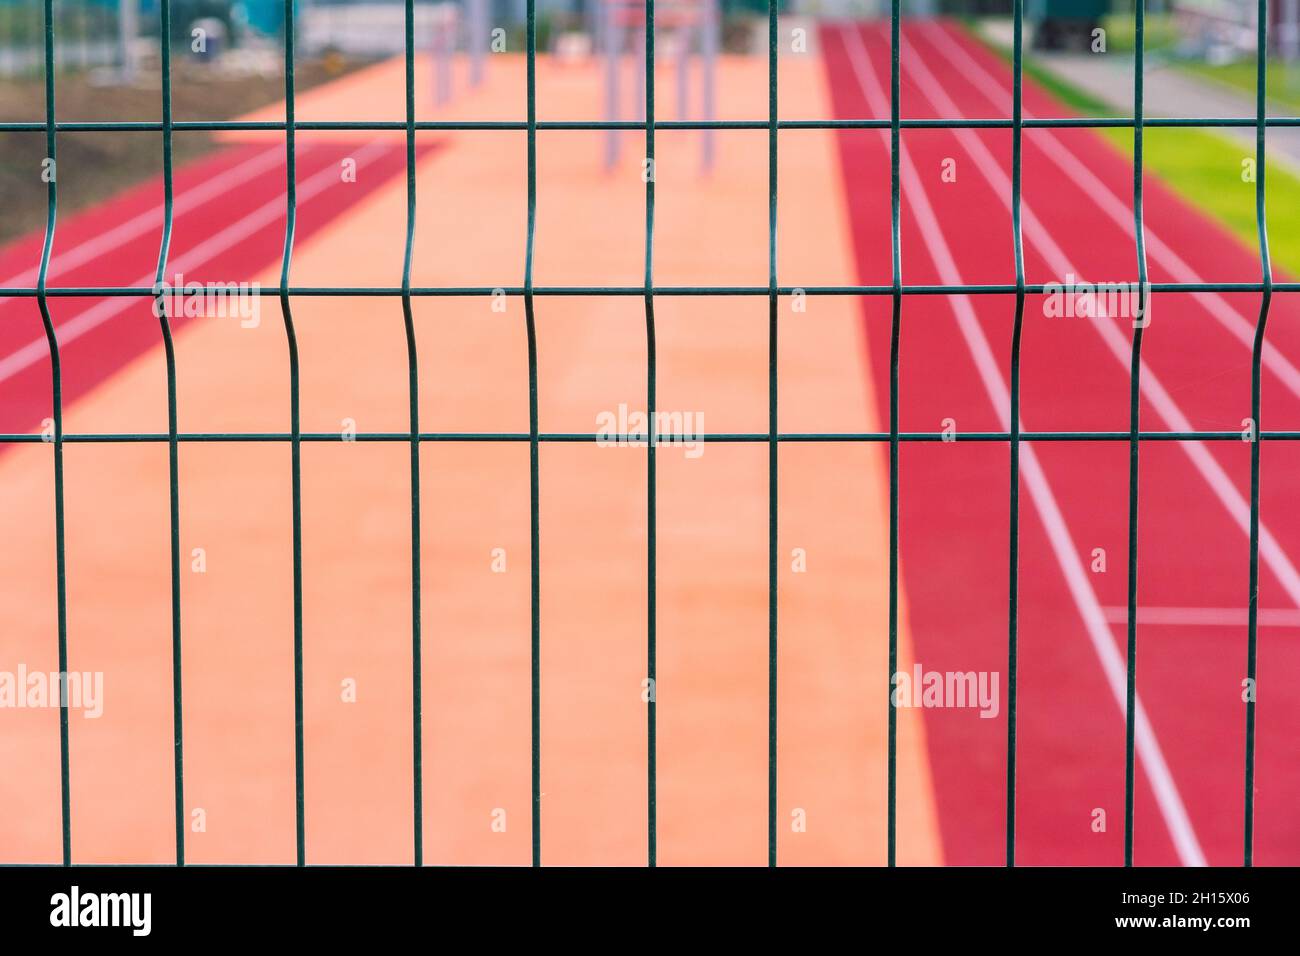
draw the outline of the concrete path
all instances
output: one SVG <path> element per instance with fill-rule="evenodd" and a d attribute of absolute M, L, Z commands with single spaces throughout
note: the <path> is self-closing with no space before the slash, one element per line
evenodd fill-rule
<path fill-rule="evenodd" d="M 1163 58 L 1148 54 L 1145 70 L 1145 109 L 1150 117 L 1255 117 L 1255 103 L 1253 97 L 1223 85 L 1188 74 Z M 1134 59 L 1130 54 L 1044 53 L 1035 51 L 1034 58 L 1037 63 L 1089 95 L 1115 107 L 1115 115 L 1132 115 Z M 1300 172 L 1300 128 L 1273 128 L 1268 129 L 1267 148 L 1269 157 Z M 981 21 L 980 32 L 990 42 L 1009 48 L 1012 43 L 1012 25 L 1010 20 Z M 1253 150 L 1255 135 L 1254 127 L 1232 127 L 1219 130 Z M 1271 102 L 1268 108 L 1269 116 L 1294 116 L 1295 111 Z M 1027 24 L 1025 42 L 1027 48 L 1031 37 L 1031 29 Z"/>

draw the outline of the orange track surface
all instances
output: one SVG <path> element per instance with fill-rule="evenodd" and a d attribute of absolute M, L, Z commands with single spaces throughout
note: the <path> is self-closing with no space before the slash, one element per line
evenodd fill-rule
<path fill-rule="evenodd" d="M 663 864 L 765 863 L 767 743 L 767 448 L 713 444 L 694 460 L 669 445 L 658 453 L 659 858 Z M 883 448 L 844 444 L 783 444 L 780 455 L 779 851 L 781 863 L 884 863 L 885 833 L 887 522 Z M 292 616 L 289 447 L 276 444 L 185 445 L 180 450 L 182 556 L 203 547 L 208 569 L 183 574 L 186 807 L 203 811 L 205 830 L 187 834 L 190 862 L 292 862 L 294 853 Z M 526 863 L 530 857 L 528 444 L 425 444 L 423 454 L 425 862 Z M 303 499 L 308 862 L 408 862 L 411 858 L 410 546 L 406 444 L 304 444 Z M 548 443 L 541 450 L 542 862 L 639 864 L 645 860 L 645 450 Z M 70 670 L 105 672 L 104 716 L 71 715 L 73 861 L 170 861 L 173 851 L 170 648 L 166 445 L 70 445 L 66 450 Z M 414 284 L 513 285 L 522 283 L 526 205 L 523 133 L 427 133 L 443 145 L 420 161 Z M 713 176 L 698 174 L 699 133 L 659 133 L 654 281 L 658 284 L 766 284 L 766 132 L 721 133 Z M 639 284 L 643 267 L 644 203 L 636 136 L 626 134 L 623 166 L 604 172 L 599 132 L 540 134 L 536 284 Z M 422 430 L 527 430 L 527 373 L 522 300 L 417 299 Z M 293 303 L 301 351 L 303 431 L 406 430 L 406 353 L 398 300 L 304 298 Z M 707 431 L 767 431 L 766 299 L 669 297 L 656 300 L 660 410 L 701 412 Z M 637 298 L 537 299 L 542 431 L 594 431 L 598 413 L 645 406 L 644 306 Z M 277 301 L 265 299 L 258 329 L 215 318 L 194 323 L 177 341 L 181 431 L 289 429 L 288 359 Z M 0 459 L 1 619 L 12 623 L 7 642 L 31 670 L 56 668 L 51 448 L 21 445 Z M 820 297 L 796 314 L 781 300 L 781 430 L 877 430 L 858 307 L 850 298 Z M 834 139 L 824 130 L 781 137 L 779 273 L 818 282 L 852 281 L 853 263 Z M 6 862 L 59 859 L 58 711 L 1 711 L 0 854 Z M 295 250 L 292 282 L 302 285 L 398 283 L 407 204 L 399 178 Z M 160 346 L 67 410 L 66 430 L 166 429 Z M 919 710 L 899 710 L 899 862 L 942 863 Z M 397 60 L 304 95 L 298 118 L 401 119 L 402 67 Z M 601 116 L 597 66 L 564 66 L 538 60 L 539 118 Z M 458 96 L 440 118 L 522 118 L 524 59 L 508 55 L 490 60 L 487 86 Z M 724 57 L 718 69 L 721 118 L 766 116 L 766 63 Z M 782 115 L 831 116 L 823 67 L 810 56 L 781 61 Z M 673 71 L 659 75 L 660 114 L 671 119 Z M 903 627 L 899 669 L 911 668 L 910 641 Z M 807 573 L 791 571 L 793 548 L 806 550 Z M 267 263 L 263 284 L 277 284 L 279 263 Z M 506 572 L 491 570 L 496 548 L 505 549 Z M 347 679 L 356 681 L 356 703 L 341 700 Z M 797 809 L 806 811 L 806 833 L 790 826 Z"/>

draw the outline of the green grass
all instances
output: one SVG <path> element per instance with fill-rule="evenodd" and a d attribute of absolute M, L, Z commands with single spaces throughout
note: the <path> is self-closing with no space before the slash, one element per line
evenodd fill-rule
<path fill-rule="evenodd" d="M 1192 128 L 1147 128 L 1144 133 L 1144 168 L 1186 200 L 1223 224 L 1252 252 L 1257 252 L 1258 241 L 1255 211 L 1255 183 L 1242 180 L 1243 160 L 1254 156 L 1253 149 L 1242 142 L 1211 130 Z M 1266 165 L 1267 203 L 1270 250 L 1275 269 L 1300 276 L 1300 232 L 1287 220 L 1300 205 L 1300 177 L 1270 160 Z M 1132 111 L 1097 100 L 1026 56 L 1023 73 L 1075 113 L 1091 116 L 1122 116 Z M 1133 131 L 1122 127 L 1093 130 L 1131 160 L 1133 153 Z M 1012 53 L 972 31 L 975 36 L 1010 63 Z"/>
<path fill-rule="evenodd" d="M 1254 253 L 1258 249 L 1255 209 L 1255 183 L 1242 181 L 1243 160 L 1254 156 L 1251 147 L 1208 130 L 1161 128 L 1144 131 L 1144 165 L 1181 196 L 1222 222 Z M 1300 178 L 1271 162 L 1267 164 L 1266 194 L 1270 250 L 1275 267 L 1294 275 L 1300 274 L 1300 231 L 1294 228 L 1293 210 L 1300 209 Z M 1106 138 L 1132 156 L 1132 130 L 1111 129 L 1102 131 Z"/>
<path fill-rule="evenodd" d="M 1131 9 L 1126 12 L 1112 13 L 1102 18 L 1102 27 L 1106 31 L 1107 53 L 1132 52 L 1136 49 L 1134 15 Z M 1169 14 L 1148 14 L 1145 19 L 1144 48 L 1148 53 L 1174 49 L 1181 38 L 1173 16 Z"/>
<path fill-rule="evenodd" d="M 1195 74 L 1229 86 L 1248 94 L 1253 98 L 1256 93 L 1256 60 L 1252 58 L 1226 64 L 1215 65 L 1199 61 L 1189 61 L 1178 64 L 1184 69 Z M 1300 112 L 1300 64 L 1277 62 L 1269 60 L 1266 81 L 1266 96 L 1270 102 Z"/>

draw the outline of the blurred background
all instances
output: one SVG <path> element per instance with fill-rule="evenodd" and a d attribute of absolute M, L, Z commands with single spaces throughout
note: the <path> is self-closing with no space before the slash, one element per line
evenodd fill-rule
<path fill-rule="evenodd" d="M 108 69 L 122 79 L 156 64 L 160 0 L 56 0 L 57 60 L 62 70 Z M 1253 0 L 1155 0 L 1147 5 L 1147 49 L 1196 65 L 1220 67 L 1249 60 L 1254 54 L 1257 5 Z M 206 48 L 192 50 L 193 57 L 233 71 L 274 67 L 283 30 L 283 3 L 278 0 L 176 0 L 171 4 L 173 42 L 189 47 L 194 27 L 206 30 Z M 403 3 L 386 0 L 303 0 L 295 4 L 299 54 L 307 57 L 337 55 L 378 58 L 402 52 Z M 1105 29 L 1108 43 L 1124 48 L 1132 43 L 1133 0 L 1025 0 L 1027 26 L 1034 50 L 1090 50 L 1093 29 Z M 0 0 L 0 76 L 21 76 L 41 69 L 43 4 L 38 0 Z M 599 4 L 593 0 L 537 0 L 538 45 L 548 51 L 568 32 L 593 34 Z M 902 0 L 904 16 L 950 16 L 1011 20 L 1012 0 Z M 861 18 L 888 15 L 888 0 L 777 0 L 779 13 L 838 18 Z M 1296 28 L 1300 0 L 1278 0 L 1269 4 L 1271 52 L 1289 63 L 1300 57 L 1300 32 Z M 720 0 L 730 48 L 742 50 L 757 39 L 751 21 L 766 18 L 767 4 L 759 0 Z M 487 0 L 490 21 L 518 37 L 523 34 L 526 0 Z M 457 2 L 416 0 L 417 29 L 437 16 L 439 8 L 463 5 Z"/>
<path fill-rule="evenodd" d="M 130 79 L 138 71 L 156 67 L 160 0 L 56 0 L 57 63 L 61 70 L 98 71 L 99 81 Z M 1251 0 L 1155 0 L 1147 5 L 1147 50 L 1198 67 L 1239 67 L 1255 55 L 1257 4 Z M 176 0 L 171 4 L 173 44 L 190 48 L 194 28 L 205 30 L 205 44 L 190 51 L 192 57 L 231 72 L 273 68 L 280 62 L 284 7 L 280 0 Z M 381 58 L 402 52 L 403 3 L 386 0 L 302 0 L 295 5 L 298 54 L 305 57 L 334 56 Z M 1133 0 L 1025 0 L 1028 35 L 1035 51 L 1091 51 L 1096 28 L 1104 29 L 1110 49 L 1132 48 Z M 41 69 L 43 4 L 38 0 L 0 0 L 0 75 L 13 78 Z M 599 5 L 595 0 L 536 0 L 539 49 L 552 50 L 570 33 L 594 35 Z M 904 16 L 951 16 L 1011 22 L 1012 0 L 902 0 Z M 888 0 L 777 0 L 781 14 L 839 18 L 863 18 L 889 15 Z M 728 48 L 741 53 L 763 38 L 754 31 L 753 21 L 765 19 L 768 5 L 760 0 L 720 0 Z M 1290 64 L 1300 57 L 1299 0 L 1278 0 L 1269 4 L 1271 52 Z M 522 37 L 526 0 L 486 0 L 491 24 L 504 28 L 511 40 Z M 464 5 L 456 2 L 416 0 L 417 36 L 425 37 L 440 9 Z"/>
<path fill-rule="evenodd" d="M 171 4 L 174 115 L 179 121 L 227 120 L 276 103 L 284 97 L 282 0 L 175 0 Z M 1146 5 L 1147 115 L 1251 117 L 1255 111 L 1257 5 L 1253 0 L 1154 0 Z M 54 0 L 57 113 L 61 121 L 158 120 L 160 0 Z M 1134 35 L 1132 0 L 1025 0 L 1026 74 L 1079 115 L 1131 115 Z M 403 52 L 404 5 L 393 0 L 301 0 L 295 6 L 295 85 L 300 92 Z M 79 170 L 78 189 L 61 198 L 62 213 L 76 212 L 158 172 L 159 133 L 63 133 L 60 154 Z M 40 123 L 44 118 L 42 1 L 0 0 L 0 122 Z M 523 49 L 526 0 L 415 0 L 415 41 L 422 54 L 442 43 L 448 56 L 486 45 L 471 24 L 485 20 L 508 54 Z M 11 214 L 0 220 L 0 243 L 44 225 L 44 190 L 27 188 L 44 152 L 43 132 L 4 130 L 0 132 L 0 199 Z M 1268 108 L 1272 116 L 1300 113 L 1300 0 L 1270 2 Z M 538 50 L 580 61 L 601 51 L 599 0 L 536 0 Z M 902 0 L 905 17 L 951 16 L 1008 58 L 1013 35 L 1012 0 Z M 718 0 L 722 53 L 765 55 L 767 5 L 761 0 Z M 887 17 L 889 0 L 776 0 L 784 26 L 806 20 L 812 37 L 818 20 Z M 1175 152 L 1183 156 L 1193 140 L 1209 169 L 1226 149 L 1254 143 L 1252 128 L 1228 128 L 1215 131 L 1188 130 Z M 1300 172 L 1300 128 L 1274 128 L 1268 134 L 1272 159 L 1293 173 Z M 213 134 L 193 130 L 175 139 L 178 164 L 214 150 Z M 1232 226 L 1254 231 L 1246 210 L 1217 211 Z M 1115 128 L 1104 132 L 1120 142 L 1131 135 Z M 1151 168 L 1177 175 L 1171 170 L 1156 156 Z M 635 30 L 624 41 L 637 44 Z"/>

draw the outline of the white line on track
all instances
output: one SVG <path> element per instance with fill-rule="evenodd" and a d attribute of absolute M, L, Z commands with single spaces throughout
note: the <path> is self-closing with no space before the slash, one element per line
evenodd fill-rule
<path fill-rule="evenodd" d="M 1133 224 L 1130 208 L 1061 142 L 1053 130 L 1037 128 L 1029 140 L 1036 145 L 1072 180 L 1080 185 L 1116 225 L 1130 237 Z M 930 23 L 922 27 L 925 36 L 941 48 L 995 107 L 1004 101 L 1009 105 L 1011 95 L 983 65 L 978 62 L 938 24 Z M 1221 293 L 1199 291 L 1192 296 L 1248 350 L 1253 350 L 1254 322 L 1240 314 Z M 1204 283 L 1204 279 L 1148 226 L 1145 231 L 1147 251 L 1179 283 Z M 1266 341 L 1262 355 L 1263 365 L 1278 377 L 1295 396 L 1300 397 L 1300 370 L 1274 346 Z M 1025 118 L 1032 118 L 1033 114 L 1025 110 Z"/>
<path fill-rule="evenodd" d="M 161 231 L 165 212 L 163 204 L 159 204 L 68 250 L 52 257 L 48 271 L 49 278 L 63 273 L 92 260 L 106 251 L 117 248 L 152 230 Z M 230 190 L 276 165 L 284 155 L 283 147 L 274 147 L 222 172 L 201 184 L 186 190 L 174 199 L 174 216 L 179 216 L 212 200 L 225 197 Z M 4 287 L 32 285 L 38 280 L 39 268 L 38 264 L 0 283 Z"/>
<path fill-rule="evenodd" d="M 1184 441 L 1178 443 L 1245 536 L 1250 536 L 1250 505 L 1203 441 Z M 970 128 L 952 131 L 1006 208 L 1011 209 L 1011 181 L 983 142 Z M 1062 277 L 1078 271 L 1023 197 L 1021 203 L 1023 234 L 1038 251 L 1053 272 Z M 1300 608 L 1300 574 L 1278 540 L 1261 520 L 1260 529 L 1260 555 L 1282 585 L 1293 604 Z M 1191 423 L 1145 360 L 1141 364 L 1140 391 L 1172 431 L 1194 431 Z M 964 116 L 925 64 L 923 59 L 913 46 L 904 39 L 902 48 L 910 54 L 905 60 L 913 79 L 940 114 L 956 118 Z M 1089 320 L 1127 376 L 1131 357 L 1129 340 L 1109 317 L 1101 316 Z"/>
<path fill-rule="evenodd" d="M 1140 625 L 1226 627 L 1247 626 L 1249 612 L 1244 608 L 1138 606 L 1137 620 Z M 1300 609 L 1258 609 L 1258 624 L 1265 627 L 1300 628 Z M 1102 609 L 1110 624 L 1126 624 L 1128 616 L 1126 606 L 1109 606 Z"/>
<path fill-rule="evenodd" d="M 1126 670 L 1099 602 L 1086 573 L 1053 492 L 1031 444 L 1021 446 L 1022 475 L 1108 683 L 1122 714 L 1126 711 Z M 1206 860 L 1139 694 L 1136 701 L 1135 742 L 1138 759 L 1146 773 L 1175 849 L 1184 865 L 1205 866 Z M 968 347 L 986 391 L 1004 429 L 1009 427 L 1010 393 L 967 294 L 948 297 L 960 331 Z M 928 250 L 944 284 L 961 285 L 963 281 L 907 149 L 900 148 L 900 170 L 908 184 L 905 190 Z M 853 70 L 874 116 L 888 116 L 890 106 L 875 76 L 864 41 L 857 26 L 841 28 Z M 881 130 L 882 136 L 888 143 L 888 131 Z"/>
<path fill-rule="evenodd" d="M 284 197 L 280 196 L 266 203 L 171 261 L 168 266 L 177 272 L 189 272 L 237 244 L 280 217 L 285 209 Z M 135 297 L 119 296 L 104 299 L 82 312 L 56 326 L 57 343 L 62 347 L 124 311 L 138 301 Z M 49 345 L 42 335 L 16 350 L 0 361 L 0 382 L 5 381 L 49 355 Z M 327 166 L 298 185 L 297 198 L 299 207 L 339 180 L 339 170 L 333 166 Z M 371 143 L 357 151 L 353 157 L 359 170 L 387 148 L 383 143 Z M 155 273 L 151 272 L 129 284 L 136 287 L 152 287 Z"/>

